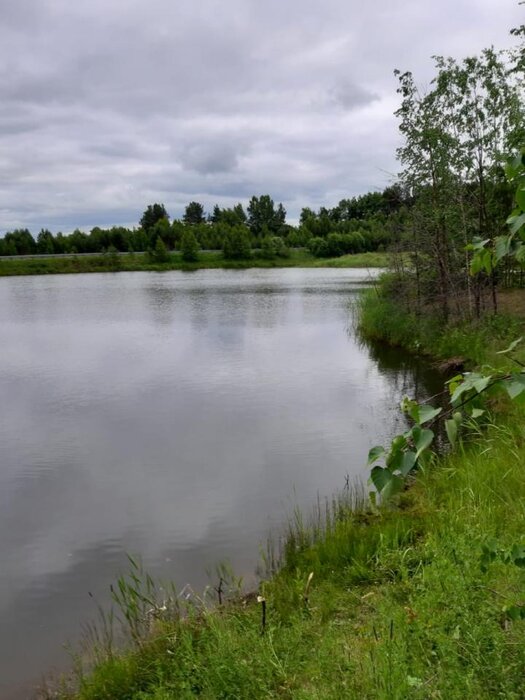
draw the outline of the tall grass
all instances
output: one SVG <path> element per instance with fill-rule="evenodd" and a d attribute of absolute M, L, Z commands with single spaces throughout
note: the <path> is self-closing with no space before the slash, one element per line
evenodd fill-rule
<path fill-rule="evenodd" d="M 497 365 L 504 361 L 496 352 L 523 333 L 523 322 L 510 314 L 488 315 L 477 321 L 445 324 L 430 313 L 420 316 L 400 305 L 389 295 L 384 283 L 380 280 L 378 284 L 362 293 L 357 301 L 358 330 L 365 339 L 378 340 L 394 346 L 402 347 L 412 352 L 425 354 L 436 359 L 462 358 L 471 365 L 481 365 L 488 362 Z"/>

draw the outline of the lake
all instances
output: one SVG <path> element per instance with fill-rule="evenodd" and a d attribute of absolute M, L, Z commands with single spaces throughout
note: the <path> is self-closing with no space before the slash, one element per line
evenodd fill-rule
<path fill-rule="evenodd" d="M 109 586 L 126 567 L 126 553 L 139 555 L 151 574 L 174 580 L 179 590 L 188 582 L 199 591 L 210 581 L 206 573 L 225 560 L 250 582 L 269 529 L 278 529 L 297 506 L 308 511 L 316 501 L 343 487 L 347 476 L 365 481 L 367 450 L 405 426 L 396 406 L 403 393 L 435 392 L 440 379 L 424 366 L 396 351 L 370 347 L 356 340 L 351 302 L 372 276 L 366 269 L 201 270 L 196 272 L 131 273 L 0 278 L 1 361 L 0 366 L 0 695 L 3 700 L 21 700 L 48 670 L 67 667 L 68 658 L 62 643 L 77 640 L 82 626 L 96 618 L 95 599 L 105 605 L 109 599 Z"/>

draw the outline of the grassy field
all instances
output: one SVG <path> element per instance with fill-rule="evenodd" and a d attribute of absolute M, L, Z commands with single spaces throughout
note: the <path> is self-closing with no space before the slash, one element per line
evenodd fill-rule
<path fill-rule="evenodd" d="M 193 596 L 171 608 L 155 603 L 155 591 L 136 566 L 115 588 L 129 640 L 127 651 L 116 653 L 102 633 L 94 647 L 94 666 L 82 673 L 79 663 L 73 691 L 65 684 L 55 697 L 82 700 L 166 700 L 176 698 L 257 698 L 405 700 L 523 698 L 525 694 L 525 475 L 525 408 L 501 401 L 496 418 L 492 417 L 483 431 L 474 427 L 453 454 L 444 454 L 419 474 L 396 503 L 376 509 L 364 494 L 349 487 L 306 519 L 297 512 L 290 522 L 279 558 L 270 547 L 265 561 L 267 570 L 256 596 L 232 595 L 230 601 L 219 605 Z M 434 328 L 430 323 L 416 328 L 414 319 L 369 292 L 360 307 L 363 332 L 412 348 L 419 347 L 437 357 L 462 356 L 473 364 L 508 361 L 494 353 L 523 331 L 523 319 L 509 316 L 468 327 Z"/>
<path fill-rule="evenodd" d="M 270 260 L 255 256 L 248 260 L 231 261 L 225 260 L 221 252 L 201 252 L 197 262 L 189 263 L 183 261 L 180 253 L 171 253 L 167 262 L 163 263 L 152 262 L 147 254 L 140 253 L 128 255 L 102 255 L 67 257 L 4 259 L 0 258 L 0 276 L 85 273 L 96 272 L 190 270 L 214 268 L 235 269 L 289 267 L 348 267 L 352 268 L 385 267 L 388 263 L 388 253 L 367 253 L 343 256 L 339 258 L 322 259 L 316 258 L 304 249 L 291 250 L 289 257 Z"/>

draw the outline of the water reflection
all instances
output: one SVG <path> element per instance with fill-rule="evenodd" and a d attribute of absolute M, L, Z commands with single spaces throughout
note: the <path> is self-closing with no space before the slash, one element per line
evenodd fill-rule
<path fill-rule="evenodd" d="M 370 275 L 362 270 L 295 269 L 148 274 L 88 275 L 0 279 L 0 322 L 3 355 L 0 367 L 0 548 L 4 561 L 0 577 L 0 698 L 25 698 L 20 686 L 55 664 L 64 664 L 61 644 L 95 614 L 89 591 L 105 601 L 110 583 L 126 565 L 125 552 L 140 553 L 151 573 L 172 578 L 182 587 L 188 580 L 198 587 L 206 583 L 206 570 L 228 558 L 239 573 L 249 574 L 255 570 L 258 547 L 268 529 L 281 523 L 295 505 L 309 509 L 317 494 L 328 495 L 343 485 L 345 475 L 362 476 L 368 448 L 399 429 L 396 405 L 402 393 L 434 392 L 434 376 L 393 352 L 365 347 L 345 331 L 351 324 L 349 301 Z"/>

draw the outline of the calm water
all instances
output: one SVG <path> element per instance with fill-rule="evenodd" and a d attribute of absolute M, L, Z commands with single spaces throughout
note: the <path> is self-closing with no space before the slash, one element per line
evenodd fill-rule
<path fill-rule="evenodd" d="M 437 378 L 393 353 L 365 347 L 354 339 L 349 301 L 370 277 L 366 270 L 285 269 L 275 270 L 177 272 L 0 278 L 0 555 L 0 697 L 4 700 L 27 698 L 41 674 L 68 661 L 61 644 L 77 637 L 82 624 L 95 618 L 95 606 L 88 592 L 104 603 L 110 583 L 126 568 L 125 552 L 139 553 L 150 573 L 202 588 L 208 582 L 206 570 L 227 559 L 239 574 L 252 575 L 266 532 L 282 523 L 296 505 L 307 508 L 317 499 L 344 485 L 345 475 L 367 477 L 363 467 L 369 447 L 401 426 L 394 402 L 418 383 L 424 393 Z"/>

